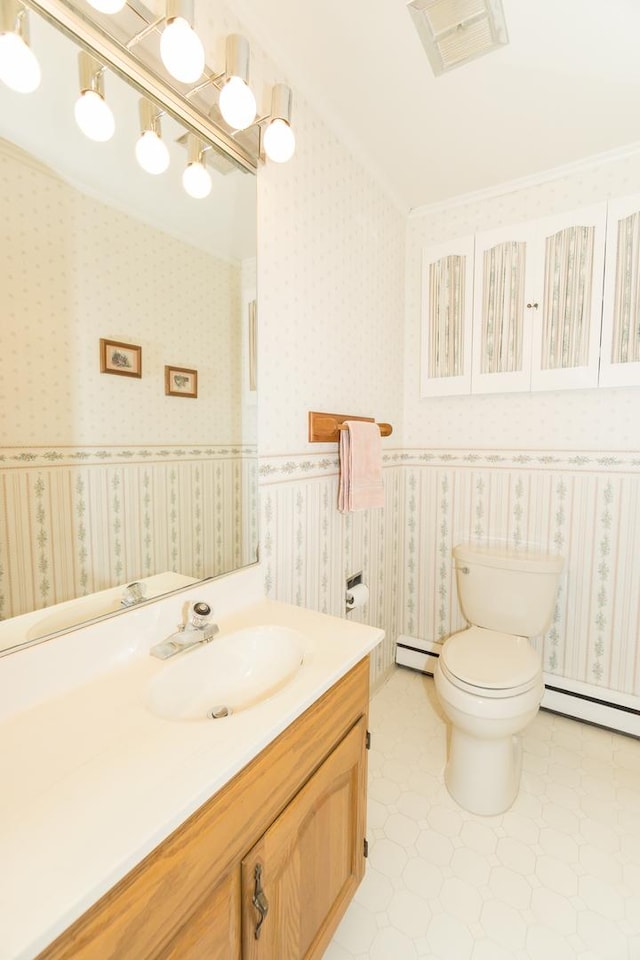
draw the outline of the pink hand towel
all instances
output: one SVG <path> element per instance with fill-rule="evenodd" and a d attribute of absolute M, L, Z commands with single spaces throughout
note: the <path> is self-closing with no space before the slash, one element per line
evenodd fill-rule
<path fill-rule="evenodd" d="M 345 421 L 340 433 L 339 447 L 340 457 L 340 475 L 338 497 L 338 509 L 342 512 L 384 507 L 384 487 L 382 477 L 382 450 L 380 430 L 376 423 L 364 421 Z"/>

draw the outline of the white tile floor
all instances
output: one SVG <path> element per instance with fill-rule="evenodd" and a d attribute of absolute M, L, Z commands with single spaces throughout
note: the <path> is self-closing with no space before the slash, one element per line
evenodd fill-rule
<path fill-rule="evenodd" d="M 370 726 L 374 738 L 369 758 L 368 866 L 366 876 L 324 956 L 325 960 L 640 960 L 640 741 L 542 711 L 524 735 L 523 775 L 519 797 L 507 814 L 484 818 L 462 811 L 450 797 L 443 782 L 447 731 L 430 678 L 398 667 L 372 700 Z"/>

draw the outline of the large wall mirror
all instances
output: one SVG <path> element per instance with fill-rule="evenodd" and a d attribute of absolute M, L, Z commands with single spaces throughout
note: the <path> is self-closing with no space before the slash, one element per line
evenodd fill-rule
<path fill-rule="evenodd" d="M 185 128 L 169 115 L 162 116 L 162 135 L 170 154 L 169 170 L 153 177 L 137 165 L 133 149 L 139 134 L 139 92 L 113 73 L 105 77 L 105 93 L 116 120 L 115 136 L 105 144 L 86 139 L 74 121 L 74 104 L 78 96 L 78 47 L 47 21 L 31 16 L 31 44 L 43 67 L 40 88 L 24 96 L 0 84 L 0 183 L 3 211 L 0 229 L 2 377 L 0 385 L 0 655 L 91 619 L 115 613 L 140 594 L 126 589 L 133 580 L 147 599 L 257 561 L 255 326 L 256 177 L 214 148 L 205 155 L 213 186 L 209 196 L 199 201 L 185 194 L 180 177 L 187 161 Z"/>

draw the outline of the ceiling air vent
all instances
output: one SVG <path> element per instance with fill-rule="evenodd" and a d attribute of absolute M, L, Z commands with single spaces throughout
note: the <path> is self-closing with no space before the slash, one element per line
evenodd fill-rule
<path fill-rule="evenodd" d="M 410 0 L 407 6 L 411 14 L 435 75 L 441 74 L 507 44 L 508 38 L 501 0 Z"/>

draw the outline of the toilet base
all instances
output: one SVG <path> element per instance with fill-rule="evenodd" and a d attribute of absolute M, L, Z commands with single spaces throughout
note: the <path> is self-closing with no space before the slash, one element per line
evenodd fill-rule
<path fill-rule="evenodd" d="M 521 777 L 522 755 L 521 736 L 509 735 L 503 738 L 487 740 L 479 739 L 452 725 L 448 759 L 445 771 L 445 783 L 450 794 L 459 805 L 471 813 L 488 816 L 501 814 L 511 807 L 517 796 Z"/>

